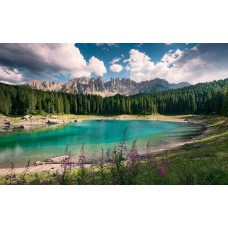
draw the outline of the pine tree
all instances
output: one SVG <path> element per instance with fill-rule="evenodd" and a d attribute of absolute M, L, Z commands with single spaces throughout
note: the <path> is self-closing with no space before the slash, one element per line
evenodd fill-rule
<path fill-rule="evenodd" d="M 59 112 L 60 114 L 64 114 L 64 104 L 62 94 L 60 94 L 59 97 Z"/>
<path fill-rule="evenodd" d="M 65 114 L 70 114 L 70 104 L 68 99 L 65 93 L 63 96 L 64 111 Z"/>
<path fill-rule="evenodd" d="M 77 99 L 75 97 L 74 102 L 74 114 L 78 114 L 78 110 Z"/>

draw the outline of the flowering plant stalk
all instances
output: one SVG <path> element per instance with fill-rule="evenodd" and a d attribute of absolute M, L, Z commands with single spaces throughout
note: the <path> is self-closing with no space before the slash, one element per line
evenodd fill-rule
<path fill-rule="evenodd" d="M 105 170 L 104 159 L 104 154 L 103 147 L 101 147 L 102 151 L 100 159 L 98 161 L 98 168 L 101 175 L 101 183 L 104 184 L 105 184 L 105 178 L 106 180 L 105 176 L 106 168 Z"/>
<path fill-rule="evenodd" d="M 136 147 L 136 140 L 134 140 L 132 146 L 131 150 L 128 157 L 128 162 L 126 168 L 126 176 L 127 184 L 136 184 L 136 177 L 138 174 L 139 157 L 138 151 Z"/>
<path fill-rule="evenodd" d="M 14 165 L 11 161 L 11 167 L 10 174 L 5 177 L 5 179 L 4 183 L 7 185 L 18 185 L 25 184 L 27 183 L 25 179 L 25 177 L 29 170 L 30 160 L 29 160 L 27 165 L 25 169 L 22 173 L 21 176 L 20 175 L 17 179 L 15 172 Z"/>
<path fill-rule="evenodd" d="M 71 155 L 71 151 L 69 151 L 69 149 L 68 144 L 65 150 L 65 152 L 66 156 L 64 157 L 63 158 L 61 162 L 61 166 L 63 169 L 62 174 L 61 172 L 61 175 L 59 171 L 56 172 L 56 179 L 57 183 L 59 183 L 61 185 L 65 185 L 69 184 L 70 178 L 70 171 L 72 170 L 72 166 L 73 164 L 70 160 Z"/>
<path fill-rule="evenodd" d="M 125 184 L 124 176 L 126 172 L 126 170 L 124 162 L 123 163 L 124 158 L 123 155 L 125 154 L 123 153 L 127 151 L 127 148 L 125 144 L 126 135 L 127 127 L 124 132 L 122 142 L 120 142 L 117 148 L 118 149 L 114 148 L 113 155 L 113 160 L 111 166 L 110 164 L 110 168 L 112 175 L 112 183 L 115 184 Z"/>
<path fill-rule="evenodd" d="M 84 141 L 81 149 L 81 152 L 78 159 L 78 163 L 80 167 L 79 172 L 78 170 L 77 178 L 78 184 L 85 184 L 86 180 L 86 174 L 87 174 L 85 166 L 87 159 L 86 161 L 86 156 L 84 154 Z"/>

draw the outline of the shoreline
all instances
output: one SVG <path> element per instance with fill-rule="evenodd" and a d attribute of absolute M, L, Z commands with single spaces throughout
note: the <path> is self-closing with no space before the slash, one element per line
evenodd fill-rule
<path fill-rule="evenodd" d="M 124 116 L 116 116 L 108 119 L 109 120 L 146 120 L 155 121 L 174 122 L 178 122 L 196 124 L 201 125 L 205 127 L 205 130 L 202 131 L 201 134 L 194 137 L 185 141 L 177 143 L 174 145 L 165 149 L 160 149 L 153 152 L 152 153 L 152 154 L 157 155 L 167 153 L 169 153 L 175 150 L 179 150 L 182 146 L 189 144 L 194 143 L 208 135 L 212 131 L 211 127 L 213 127 L 209 124 L 204 123 L 199 120 L 202 120 L 202 116 L 189 116 L 191 117 L 183 116 L 179 117 L 171 116 L 152 116 L 145 118 L 144 118 L 137 116 L 135 117 L 123 115 Z M 29 168 L 29 172 L 49 172 L 58 170 L 61 171 L 61 159 L 67 155 L 61 155 L 63 156 L 54 157 L 49 159 L 45 161 L 38 161 L 30 166 Z M 0 176 L 4 176 L 8 174 L 9 173 L 11 169 L 9 168 L 0 168 Z M 88 120 L 107 120 L 107 117 L 106 118 L 102 116 L 103 117 L 97 117 L 81 119 L 79 119 L 83 121 Z M 16 168 L 14 169 L 16 174 L 22 173 L 24 171 L 25 167 L 19 167 L 21 168 Z M 89 166 L 93 166 L 97 163 L 94 159 L 94 161 L 86 165 Z M 146 154 L 141 153 L 139 158 L 144 158 Z M 76 164 L 74 164 L 74 168 L 76 168 L 79 166 Z M 67 124 L 71 122 L 69 122 L 64 122 L 61 124 Z"/>
<path fill-rule="evenodd" d="M 106 116 L 84 115 L 49 115 L 45 116 L 33 115 L 29 115 L 22 117 L 14 117 L 0 116 L 0 132 L 7 132 L 20 131 L 29 130 L 37 128 L 41 128 L 46 127 L 52 125 L 60 125 L 72 123 L 77 122 L 92 120 L 149 120 L 153 121 L 172 122 L 178 122 L 182 123 L 184 122 L 188 122 L 188 117 L 193 115 L 166 116 L 160 115 L 120 115 Z"/>

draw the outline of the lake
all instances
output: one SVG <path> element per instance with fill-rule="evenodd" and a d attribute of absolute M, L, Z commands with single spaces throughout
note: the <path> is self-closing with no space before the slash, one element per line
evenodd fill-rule
<path fill-rule="evenodd" d="M 137 147 L 140 153 L 145 153 L 146 145 L 148 141 L 152 152 L 161 149 L 165 149 L 185 140 L 191 136 L 194 136 L 200 134 L 203 126 L 189 123 L 182 123 L 136 120 L 93 120 L 82 122 L 56 126 L 42 127 L 44 128 L 29 130 L 22 130 L 15 132 L 0 132 L 0 167 L 9 167 L 12 161 L 16 167 L 24 166 L 30 158 L 31 163 L 57 156 L 64 155 L 67 144 L 72 155 L 72 159 L 76 161 L 83 143 L 84 142 L 86 155 L 88 159 L 98 159 L 101 153 L 101 147 L 103 147 L 105 154 L 111 153 L 115 146 L 117 146 L 123 137 L 124 130 L 127 128 L 126 135 L 126 143 L 129 150 L 134 139 L 137 139 Z"/>

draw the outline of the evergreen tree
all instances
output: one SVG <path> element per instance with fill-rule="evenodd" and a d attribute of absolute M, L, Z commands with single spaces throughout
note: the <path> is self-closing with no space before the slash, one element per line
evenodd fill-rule
<path fill-rule="evenodd" d="M 64 113 L 66 114 L 70 114 L 70 104 L 68 99 L 65 93 L 63 96 L 64 109 Z"/>

